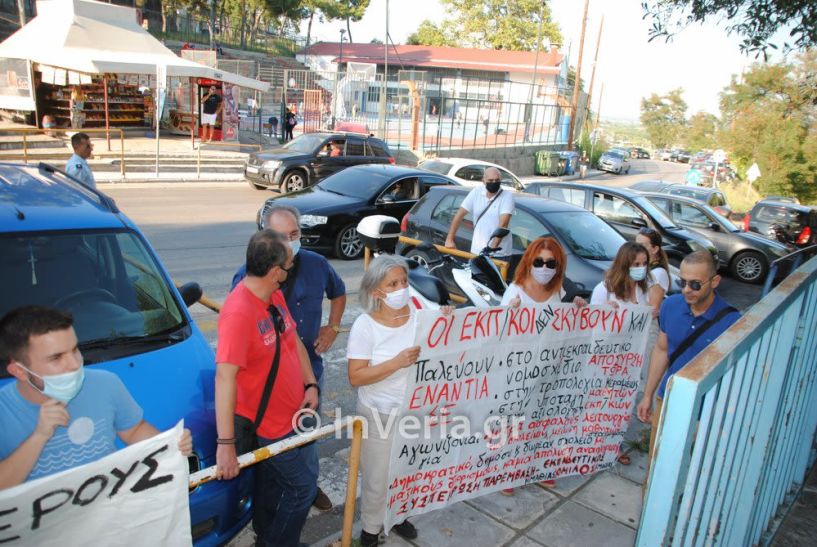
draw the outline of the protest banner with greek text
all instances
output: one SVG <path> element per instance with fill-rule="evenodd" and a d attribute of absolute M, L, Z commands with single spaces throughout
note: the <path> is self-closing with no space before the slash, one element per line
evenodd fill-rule
<path fill-rule="evenodd" d="M 561 304 L 512 308 L 464 309 L 447 316 L 432 310 L 418 312 L 415 344 L 421 346 L 420 357 L 412 369 L 391 453 L 385 529 L 408 517 L 504 488 L 575 475 L 588 475 L 613 466 L 633 411 L 652 316 L 650 307 L 640 306 L 607 307 Z"/>
<path fill-rule="evenodd" d="M 91 545 L 120 546 L 144 545 L 159 546 L 183 546 L 192 544 L 187 489 L 188 461 L 177 449 L 184 428 L 181 422 L 171 430 L 125 448 L 97 461 L 0 491 L 0 545 L 70 546 Z"/>

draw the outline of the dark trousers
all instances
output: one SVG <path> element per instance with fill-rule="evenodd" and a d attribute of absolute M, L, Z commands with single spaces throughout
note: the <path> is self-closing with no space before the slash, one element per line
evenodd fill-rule
<path fill-rule="evenodd" d="M 257 464 L 253 506 L 254 506 L 253 527 L 257 536 L 256 545 L 262 545 L 266 547 L 298 547 L 300 535 L 311 506 L 317 494 L 317 470 L 310 465 L 315 458 L 316 444 L 312 443 L 277 455 Z M 259 445 L 262 446 L 294 436 L 294 431 L 276 440 L 258 437 Z"/>
<path fill-rule="evenodd" d="M 287 124 L 285 128 L 285 135 L 284 140 L 291 140 L 295 137 L 293 137 L 293 132 L 294 126 Z"/>

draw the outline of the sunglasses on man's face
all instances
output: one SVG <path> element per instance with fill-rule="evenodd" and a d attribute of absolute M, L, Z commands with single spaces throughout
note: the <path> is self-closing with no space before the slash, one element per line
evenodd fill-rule
<path fill-rule="evenodd" d="M 713 278 L 707 280 L 702 282 L 697 280 L 686 280 L 682 278 L 675 279 L 676 284 L 679 288 L 683 290 L 687 286 L 694 291 L 700 291 L 704 285 L 710 282 Z"/>
<path fill-rule="evenodd" d="M 558 262 L 553 258 L 546 260 L 538 257 L 533 260 L 533 267 L 540 268 L 544 266 L 550 269 L 554 269 L 558 266 Z"/>

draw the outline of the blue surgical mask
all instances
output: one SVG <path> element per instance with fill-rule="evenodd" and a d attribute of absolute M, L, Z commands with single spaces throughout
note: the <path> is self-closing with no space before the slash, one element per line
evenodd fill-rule
<path fill-rule="evenodd" d="M 66 404 L 76 396 L 81 389 L 85 379 L 84 366 L 81 366 L 75 371 L 56 375 L 42 376 L 35 373 L 26 367 L 22 367 L 31 374 L 40 378 L 43 382 L 44 386 L 42 390 L 38 388 L 29 380 L 30 385 L 48 397 Z"/>
<path fill-rule="evenodd" d="M 635 281 L 640 281 L 644 280 L 646 276 L 647 270 L 646 266 L 639 267 L 629 267 L 629 273 L 630 277 Z"/>
<path fill-rule="evenodd" d="M 293 256 L 297 255 L 301 247 L 301 244 L 300 239 L 297 239 L 293 241 L 289 241 L 289 245 L 291 249 Z"/>

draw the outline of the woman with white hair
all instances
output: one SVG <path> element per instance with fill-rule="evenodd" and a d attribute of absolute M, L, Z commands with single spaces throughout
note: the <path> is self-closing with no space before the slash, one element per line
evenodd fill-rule
<path fill-rule="evenodd" d="M 367 420 L 368 426 L 361 447 L 361 518 L 363 526 L 360 538 L 363 547 L 377 546 L 387 504 L 388 472 L 391 446 L 397 423 L 386 431 L 382 431 L 389 422 L 389 415 L 397 412 L 402 406 L 411 368 L 419 358 L 421 347 L 412 345 L 415 337 L 415 315 L 409 301 L 407 261 L 401 257 L 392 255 L 382 255 L 372 261 L 362 279 L 359 293 L 360 303 L 365 312 L 356 319 L 351 329 L 347 348 L 349 382 L 358 389 L 357 413 Z M 403 538 L 412 539 L 417 538 L 417 530 L 407 519 L 391 529 Z M 442 313 L 450 313 L 452 308 L 446 306 Z M 377 427 L 375 419 L 380 421 L 381 428 Z"/>

